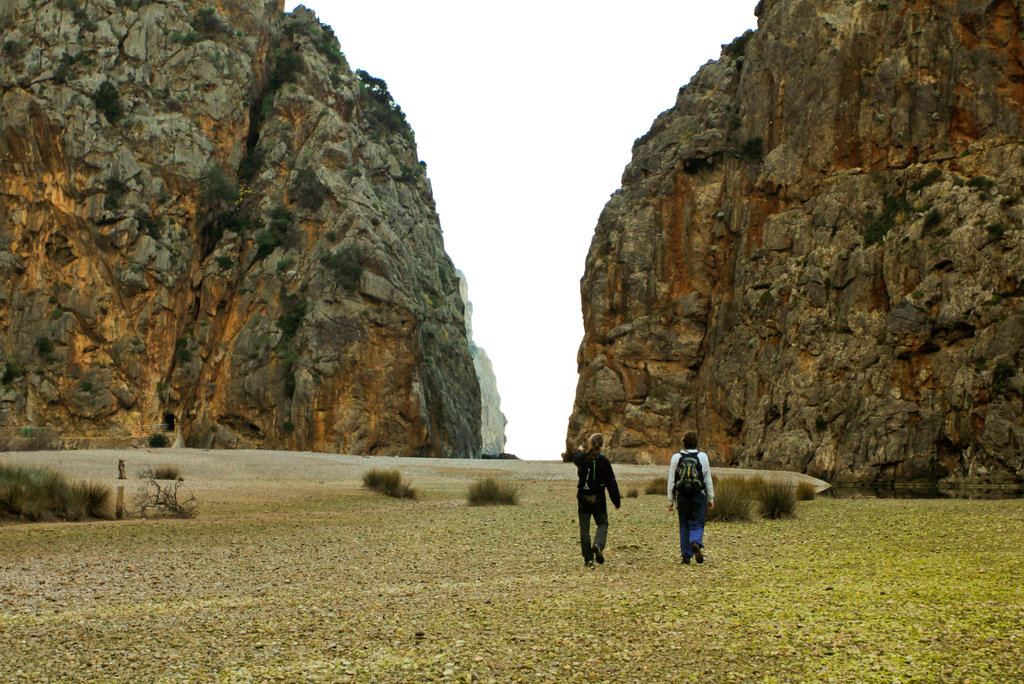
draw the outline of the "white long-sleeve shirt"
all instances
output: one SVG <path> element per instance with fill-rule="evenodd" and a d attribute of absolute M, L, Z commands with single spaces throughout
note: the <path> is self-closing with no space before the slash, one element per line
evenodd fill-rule
<path fill-rule="evenodd" d="M 703 476 L 707 495 L 707 500 L 710 505 L 714 500 L 714 491 L 708 455 L 701 451 L 696 453 L 701 466 Z M 678 452 L 672 456 L 669 466 L 669 474 L 667 480 L 667 495 L 670 503 L 674 503 L 673 489 L 676 467 L 683 452 Z M 697 450 L 685 450 L 689 453 L 693 453 Z"/>

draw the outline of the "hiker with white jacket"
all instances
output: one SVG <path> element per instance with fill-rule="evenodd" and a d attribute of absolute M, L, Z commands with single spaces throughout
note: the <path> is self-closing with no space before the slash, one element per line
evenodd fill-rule
<path fill-rule="evenodd" d="M 688 431 L 683 437 L 683 450 L 673 455 L 669 467 L 669 474 L 667 480 L 668 508 L 671 512 L 674 506 L 678 511 L 680 542 L 682 563 L 689 564 L 692 556 L 699 563 L 703 563 L 703 538 L 706 511 L 714 508 L 714 491 L 709 461 L 707 454 L 697 449 L 697 434 L 693 431 Z"/>

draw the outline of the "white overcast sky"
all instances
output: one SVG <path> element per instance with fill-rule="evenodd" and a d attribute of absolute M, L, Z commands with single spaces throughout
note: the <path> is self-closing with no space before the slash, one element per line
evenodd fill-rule
<path fill-rule="evenodd" d="M 619 184 L 634 140 L 647 132 L 658 114 L 674 105 L 677 92 L 704 62 L 719 58 L 721 46 L 755 25 L 755 0 L 634 0 L 630 2 L 533 0 L 503 3 L 474 0 L 311 0 L 286 4 L 287 12 L 303 3 L 334 29 L 352 70 L 363 69 L 385 81 L 415 132 L 420 160 L 426 161 L 449 257 L 466 274 L 473 311 L 474 341 L 491 356 L 508 425 L 506 451 L 527 459 L 555 459 L 563 449 L 577 381 L 576 354 L 583 335 L 579 282 L 600 211 Z"/>

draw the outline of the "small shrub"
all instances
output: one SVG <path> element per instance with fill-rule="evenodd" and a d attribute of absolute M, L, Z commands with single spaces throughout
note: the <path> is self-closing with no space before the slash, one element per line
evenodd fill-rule
<path fill-rule="evenodd" d="M 911 190 L 914 192 L 919 192 L 942 179 L 943 175 L 942 171 L 938 169 L 932 169 L 911 186 Z"/>
<path fill-rule="evenodd" d="M 290 188 L 289 197 L 297 206 L 312 212 L 318 210 L 329 195 L 329 188 L 319 180 L 313 170 L 308 168 L 298 171 Z"/>
<path fill-rule="evenodd" d="M 722 53 L 728 57 L 737 58 L 744 54 L 747 44 L 754 34 L 754 30 L 748 29 L 727 45 L 723 46 Z"/>
<path fill-rule="evenodd" d="M 925 218 L 924 224 L 926 228 L 933 228 L 939 225 L 944 217 L 942 211 L 937 208 L 932 208 L 927 214 Z"/>
<path fill-rule="evenodd" d="M 747 521 L 751 520 L 751 509 L 753 501 L 751 482 L 744 478 L 738 477 L 720 477 L 712 475 L 715 496 L 714 507 L 707 512 L 706 518 L 710 521 L 730 522 Z"/>
<path fill-rule="evenodd" d="M 322 256 L 321 260 L 324 265 L 333 276 L 346 290 L 355 291 L 359 283 L 363 269 L 362 262 L 363 258 L 360 250 L 351 247 L 342 249 L 337 252 L 327 252 Z"/>
<path fill-rule="evenodd" d="M 776 519 L 793 517 L 797 496 L 796 487 L 789 483 L 774 480 L 766 483 L 760 497 L 760 512 L 762 517 L 770 519 Z"/>
<path fill-rule="evenodd" d="M 657 477 L 650 480 L 646 485 L 644 491 L 645 495 L 650 495 L 667 494 L 667 477 Z"/>
<path fill-rule="evenodd" d="M 303 69 L 303 62 L 299 54 L 293 50 L 279 48 L 274 50 L 272 57 L 273 63 L 268 80 L 268 87 L 271 94 L 286 83 L 295 81 L 298 75 Z"/>
<path fill-rule="evenodd" d="M 508 482 L 499 481 L 492 478 L 487 478 L 474 482 L 470 487 L 467 494 L 467 501 L 470 506 L 491 505 L 517 505 L 519 501 L 519 496 L 521 489 L 519 485 Z"/>
<path fill-rule="evenodd" d="M 264 156 L 262 151 L 255 149 L 251 149 L 243 157 L 240 162 L 237 175 L 240 180 L 244 182 L 249 182 L 257 175 L 262 165 Z"/>
<path fill-rule="evenodd" d="M 798 501 L 805 501 L 814 500 L 816 496 L 816 489 L 814 485 L 809 482 L 803 481 L 797 485 L 796 492 L 796 497 Z"/>
<path fill-rule="evenodd" d="M 163 448 L 168 446 L 169 441 L 164 433 L 152 433 L 148 439 L 148 446 L 154 448 Z"/>
<path fill-rule="evenodd" d="M 98 111 L 103 114 L 109 123 L 114 124 L 123 116 L 124 112 L 123 104 L 121 103 L 117 89 L 110 81 L 104 81 L 94 92 L 92 97 Z"/>
<path fill-rule="evenodd" d="M 182 479 L 179 466 L 172 464 L 164 464 L 158 466 L 152 470 L 152 478 L 159 480 L 177 480 Z"/>
<path fill-rule="evenodd" d="M 277 324 L 286 340 L 293 338 L 297 333 L 307 312 L 307 305 L 305 301 L 301 300 L 299 296 L 294 294 L 287 294 L 283 296 L 282 308 L 284 312 L 277 320 Z"/>
<path fill-rule="evenodd" d="M 985 176 L 975 176 L 966 181 L 966 186 L 974 190 L 983 191 L 990 190 L 995 184 L 994 180 Z"/>
<path fill-rule="evenodd" d="M 414 137 L 401 108 L 393 99 L 384 80 L 374 77 L 364 70 L 357 70 L 356 75 L 360 82 L 361 88 L 359 100 L 362 106 L 362 113 L 364 117 L 370 124 L 383 129 L 387 132 L 398 132 L 412 143 Z"/>
<path fill-rule="evenodd" d="M 993 371 L 993 386 L 1000 390 L 1004 389 L 1009 380 L 1017 374 L 1017 370 L 1014 364 L 1006 361 L 1002 361 L 997 364 Z"/>
<path fill-rule="evenodd" d="M 186 337 L 181 337 L 176 340 L 174 357 L 176 362 L 180 364 L 186 364 L 191 362 L 192 358 L 192 353 L 189 347 L 189 341 Z"/>
<path fill-rule="evenodd" d="M 1008 229 L 1006 225 L 998 222 L 993 222 L 986 225 L 986 229 L 989 234 L 996 238 L 1002 238 Z"/>
<path fill-rule="evenodd" d="M 332 27 L 328 24 L 320 23 L 320 32 L 314 40 L 314 47 L 319 52 L 331 63 L 337 65 L 345 64 L 345 57 L 340 48 L 339 43 Z"/>
<path fill-rule="evenodd" d="M 389 470 L 373 468 L 363 473 L 363 486 L 367 488 L 394 498 L 400 498 L 417 499 L 416 490 L 406 481 L 402 480 L 401 472 L 397 469 Z"/>
<path fill-rule="evenodd" d="M 8 385 L 15 380 L 25 376 L 25 369 L 14 360 L 8 360 L 3 374 L 0 378 L 0 384 L 4 385 Z"/>
<path fill-rule="evenodd" d="M 743 145 L 741 149 L 742 156 L 749 159 L 759 160 L 763 157 L 764 147 L 763 139 L 759 137 L 755 137 L 747 140 Z"/>
<path fill-rule="evenodd" d="M 44 358 L 49 358 L 54 350 L 54 344 L 48 337 L 41 335 L 36 338 L 34 345 L 37 353 Z"/>
<path fill-rule="evenodd" d="M 629 488 L 625 493 L 626 498 L 638 498 L 638 490 L 635 486 Z"/>
<path fill-rule="evenodd" d="M 144 233 L 155 240 L 159 240 L 160 236 L 160 221 L 147 212 L 138 211 L 135 216 L 138 226 L 139 233 Z"/>
<path fill-rule="evenodd" d="M 293 257 L 287 257 L 280 260 L 277 265 L 276 268 L 277 273 L 282 274 L 287 272 L 295 265 L 296 261 Z"/>
<path fill-rule="evenodd" d="M 106 180 L 104 184 L 104 189 L 105 193 L 103 206 L 105 210 L 114 211 L 119 208 L 124 197 L 128 190 L 127 185 L 115 176 Z"/>
<path fill-rule="evenodd" d="M 218 165 L 214 164 L 209 167 L 200 182 L 201 206 L 204 210 L 218 210 L 233 206 L 238 199 L 239 193 L 237 184 L 229 178 L 226 172 Z"/>

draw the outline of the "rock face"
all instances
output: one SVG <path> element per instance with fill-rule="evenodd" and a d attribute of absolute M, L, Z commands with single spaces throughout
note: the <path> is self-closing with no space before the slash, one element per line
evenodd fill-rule
<path fill-rule="evenodd" d="M 173 422 L 190 446 L 271 447 L 365 454 L 477 457 L 480 453 L 480 402 L 455 270 L 445 253 L 425 167 L 418 161 L 412 132 L 381 80 L 350 70 L 331 30 L 302 6 L 288 15 L 279 3 L 112 0 L 0 0 L 0 321 L 3 357 L 0 419 L 7 425 L 50 425 L 76 436 L 139 434 L 155 423 Z"/>
<path fill-rule="evenodd" d="M 706 64 L 634 147 L 633 159 L 598 222 L 581 286 L 586 333 L 579 352 L 579 386 L 567 438 L 573 443 L 596 429 L 610 437 L 609 453 L 620 460 L 663 463 L 679 448 L 683 431 L 694 428 L 719 465 L 792 469 L 837 482 L 1019 483 L 1024 480 L 1021 365 L 1024 346 L 1024 108 L 1024 50 L 1021 2 L 878 2 L 862 0 L 766 0 L 758 6 L 759 28 L 724 47 L 720 60 Z"/>
<path fill-rule="evenodd" d="M 468 297 L 468 288 L 463 271 L 457 271 L 460 282 L 460 290 L 466 313 L 467 336 L 470 342 L 470 346 L 475 369 L 480 388 L 481 406 L 481 434 L 483 454 L 496 455 L 504 453 L 506 442 L 505 429 L 507 425 L 507 420 L 501 409 L 501 401 L 496 378 L 492 363 L 486 351 L 475 344 L 472 329 L 472 304 Z"/>

